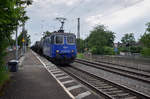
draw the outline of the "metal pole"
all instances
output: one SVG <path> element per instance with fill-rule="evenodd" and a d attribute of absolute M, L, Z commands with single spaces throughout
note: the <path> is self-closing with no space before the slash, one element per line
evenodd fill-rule
<path fill-rule="evenodd" d="M 78 43 L 78 47 L 77 45 L 78 52 L 82 52 L 80 48 L 80 18 L 77 18 L 77 23 L 78 21 L 77 26 L 77 35 Z"/>
<path fill-rule="evenodd" d="M 16 28 L 16 60 L 18 60 L 18 25 Z"/>
<path fill-rule="evenodd" d="M 25 53 L 25 44 L 24 42 L 25 38 L 24 40 L 25 34 L 25 26 L 23 22 L 23 56 Z"/>
<path fill-rule="evenodd" d="M 77 28 L 78 32 L 77 33 L 77 38 L 80 39 L 80 18 L 78 18 L 78 24 Z"/>

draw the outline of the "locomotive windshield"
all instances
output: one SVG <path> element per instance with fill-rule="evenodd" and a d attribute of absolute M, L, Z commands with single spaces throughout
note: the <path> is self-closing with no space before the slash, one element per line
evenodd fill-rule
<path fill-rule="evenodd" d="M 68 37 L 67 35 L 67 43 L 72 44 L 76 43 L 75 42 L 75 37 L 73 35 L 69 35 Z"/>
<path fill-rule="evenodd" d="M 63 44 L 64 36 L 62 35 L 57 35 L 56 34 L 55 39 L 56 44 Z"/>

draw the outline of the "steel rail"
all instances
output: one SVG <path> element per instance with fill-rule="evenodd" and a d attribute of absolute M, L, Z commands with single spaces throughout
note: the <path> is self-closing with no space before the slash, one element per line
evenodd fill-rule
<path fill-rule="evenodd" d="M 150 83 L 150 75 L 143 74 L 130 71 L 121 69 L 106 65 L 105 63 L 105 65 L 103 64 L 92 62 L 86 60 L 76 59 L 75 62 L 87 65 L 88 66 L 90 66 L 98 69 L 102 69 L 102 70 L 114 73 L 127 77 L 137 80 L 143 81 L 145 83 Z"/>
<path fill-rule="evenodd" d="M 102 63 L 107 64 L 114 65 L 127 68 L 139 71 L 141 71 L 145 72 L 150 73 L 150 71 L 148 70 L 140 69 L 132 67 L 130 67 L 126 65 L 119 64 L 115 63 L 102 61 L 98 60 L 92 60 L 99 63 Z"/>

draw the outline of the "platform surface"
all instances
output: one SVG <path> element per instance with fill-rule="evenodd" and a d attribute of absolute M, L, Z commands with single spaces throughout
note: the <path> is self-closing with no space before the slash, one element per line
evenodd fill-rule
<path fill-rule="evenodd" d="M 22 68 L 21 66 L 19 70 L 17 73 L 13 73 L 12 81 L 11 82 L 7 87 L 4 94 L 0 99 L 71 99 L 69 96 L 57 82 L 47 71 L 37 58 L 35 57 L 31 51 L 28 51 L 26 54 L 22 63 Z"/>

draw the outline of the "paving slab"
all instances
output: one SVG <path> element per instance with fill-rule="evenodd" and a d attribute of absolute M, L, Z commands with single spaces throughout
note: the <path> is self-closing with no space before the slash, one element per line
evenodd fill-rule
<path fill-rule="evenodd" d="M 70 97 L 56 81 L 47 71 L 37 58 L 36 58 L 30 50 L 25 55 L 25 57 L 23 61 L 22 60 L 22 65 L 23 66 L 19 67 L 19 71 L 17 73 L 13 73 L 13 75 L 11 79 L 12 80 L 10 84 L 7 87 L 4 93 L 4 94 L 0 99 L 71 99 Z"/>

